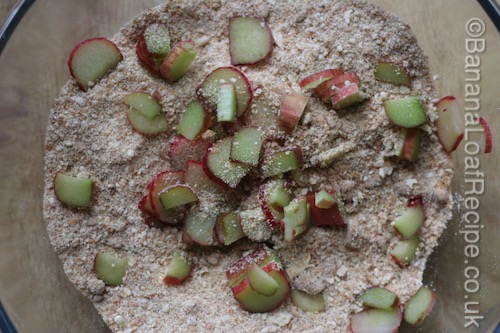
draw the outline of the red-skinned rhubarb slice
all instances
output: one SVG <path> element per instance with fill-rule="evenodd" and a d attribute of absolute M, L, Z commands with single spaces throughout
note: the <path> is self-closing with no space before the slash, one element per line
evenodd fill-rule
<path fill-rule="evenodd" d="M 201 138 L 194 141 L 192 141 L 182 136 L 177 136 L 174 140 L 169 150 L 168 155 L 169 156 L 171 165 L 174 170 L 185 170 L 188 162 L 191 161 L 202 161 L 207 152 L 211 145 L 210 143 L 205 141 Z"/>
<path fill-rule="evenodd" d="M 188 204 L 193 203 L 198 201 L 198 197 L 196 195 L 190 187 L 185 185 L 174 185 L 174 186 L 167 188 L 160 193 L 160 201 L 164 209 L 168 210 L 174 208 Z"/>
<path fill-rule="evenodd" d="M 284 238 L 285 241 L 292 241 L 298 237 L 310 228 L 311 224 L 310 217 L 310 206 L 305 197 L 301 197 L 299 196 L 292 200 L 288 206 L 284 207 L 284 217 L 281 222 L 283 226 Z"/>
<path fill-rule="evenodd" d="M 287 188 L 284 181 L 280 179 L 275 180 L 271 180 L 264 183 L 260 186 L 258 198 L 261 206 L 262 211 L 271 227 L 274 228 L 279 225 L 279 222 L 283 219 L 284 215 L 283 208 L 289 204 L 292 199 L 291 194 Z"/>
<path fill-rule="evenodd" d="M 355 84 L 359 86 L 362 84 L 357 74 L 353 73 L 346 73 L 334 77 L 326 81 L 319 85 L 315 88 L 315 92 L 323 101 L 323 102 L 327 103 L 331 102 L 331 97 L 341 88 L 347 85 Z"/>
<path fill-rule="evenodd" d="M 206 155 L 203 163 L 206 172 L 208 176 L 222 186 L 231 188 L 235 188 L 246 175 L 250 171 L 251 167 L 244 164 L 232 161 L 230 157 L 233 138 L 229 137 L 217 142 L 211 147 Z"/>
<path fill-rule="evenodd" d="M 299 122 L 306 107 L 307 103 L 309 99 L 309 96 L 304 94 L 295 92 L 291 92 L 283 95 L 281 100 L 280 111 L 278 117 L 279 126 L 287 133 L 291 133 L 295 129 Z"/>
<path fill-rule="evenodd" d="M 409 161 L 414 162 L 418 160 L 422 139 L 423 135 L 423 131 L 419 129 L 413 128 L 408 129 L 404 128 L 400 128 L 398 147 L 396 147 L 396 156 L 400 157 L 401 159 Z"/>
<path fill-rule="evenodd" d="M 391 310 L 369 309 L 352 315 L 350 320 L 349 331 L 351 333 L 395 333 L 398 331 L 402 318 L 402 313 L 398 306 L 397 308 Z"/>
<path fill-rule="evenodd" d="M 184 77 L 195 58 L 197 54 L 194 42 L 189 40 L 187 41 L 181 41 L 174 45 L 172 49 L 160 67 L 160 74 L 170 83 L 174 83 Z"/>
<path fill-rule="evenodd" d="M 200 138 L 203 133 L 207 130 L 210 125 L 211 121 L 211 117 L 208 113 L 198 101 L 192 101 L 187 107 L 177 127 L 177 133 L 182 136 L 192 141 Z"/>
<path fill-rule="evenodd" d="M 438 137 L 442 145 L 446 152 L 450 153 L 457 149 L 464 136 L 465 124 L 458 102 L 454 96 L 447 96 L 436 102 L 436 110 L 439 117 L 435 123 Z"/>
<path fill-rule="evenodd" d="M 332 107 L 337 110 L 349 107 L 354 105 L 360 103 L 368 98 L 368 95 L 361 90 L 357 84 L 350 84 L 344 86 L 334 93 L 331 99 Z"/>
<path fill-rule="evenodd" d="M 225 192 L 223 188 L 215 182 L 211 180 L 205 171 L 201 162 L 193 161 L 189 161 L 185 172 L 184 179 L 185 183 L 191 188 L 192 188 L 200 199 L 202 201 L 212 202 L 217 201 L 222 201 L 225 195 Z"/>
<path fill-rule="evenodd" d="M 479 121 L 480 125 L 483 127 L 484 131 L 483 143 L 482 144 L 484 148 L 484 153 L 490 153 L 492 150 L 493 145 L 492 134 L 489 126 L 487 122 L 481 117 L 480 116 Z"/>
<path fill-rule="evenodd" d="M 226 272 L 226 274 L 234 296 L 242 308 L 253 313 L 259 313 L 272 311 L 281 305 L 286 299 L 290 292 L 290 288 L 287 275 L 283 268 L 281 262 L 271 250 L 261 247 L 252 252 L 231 265 Z M 255 264 L 257 265 L 278 283 L 278 290 L 271 296 L 267 296 L 257 292 L 250 285 L 248 276 L 250 268 Z"/>
<path fill-rule="evenodd" d="M 393 228 L 401 235 L 407 239 L 413 237 L 418 231 L 423 224 L 425 219 L 425 214 L 423 208 L 423 201 L 421 195 L 411 199 L 410 200 L 404 213 L 397 218 L 392 224 Z"/>
<path fill-rule="evenodd" d="M 173 224 L 179 223 L 182 217 L 181 212 L 176 209 L 172 209 L 168 210 L 163 207 L 160 200 L 160 194 L 166 189 L 170 187 L 178 184 L 182 184 L 184 179 L 184 173 L 181 171 L 172 172 L 170 171 L 164 171 L 155 176 L 153 183 L 149 192 L 150 200 L 151 206 L 155 213 L 155 217 L 159 220 L 166 223 Z"/>
<path fill-rule="evenodd" d="M 158 101 L 151 95 L 141 92 L 134 92 L 124 96 L 123 102 L 129 106 L 129 110 L 127 112 L 127 117 L 133 129 L 138 132 L 144 135 L 155 135 L 167 129 L 168 125 L 165 115 L 162 111 L 162 108 Z"/>
<path fill-rule="evenodd" d="M 255 64 L 264 60 L 272 53 L 274 42 L 271 31 L 266 23 L 261 18 L 245 17 L 234 17 L 229 20 L 229 36 L 231 65 L 248 65 Z"/>
<path fill-rule="evenodd" d="M 106 38 L 92 38 L 83 41 L 76 45 L 71 52 L 67 62 L 71 75 L 77 82 L 80 87 L 85 90 L 92 86 L 103 77 L 111 70 L 116 67 L 123 58 L 121 52 L 115 44 Z"/>
<path fill-rule="evenodd" d="M 310 206 L 311 220 L 312 223 L 317 226 L 343 226 L 347 224 L 347 218 L 342 199 L 338 192 L 333 191 L 333 192 L 328 193 L 333 197 L 334 201 L 332 205 L 328 208 L 321 208 L 316 205 L 316 193 L 310 193 L 306 195 L 306 199 Z"/>
<path fill-rule="evenodd" d="M 168 266 L 166 274 L 163 281 L 166 285 L 171 286 L 178 285 L 184 282 L 189 276 L 191 272 L 192 268 L 192 263 L 186 255 L 178 252 L 174 252 L 172 259 Z"/>
<path fill-rule="evenodd" d="M 312 89 L 314 89 L 321 84 L 326 81 L 340 75 L 344 74 L 343 70 L 339 68 L 335 69 L 329 69 L 317 72 L 310 75 L 306 77 L 299 82 L 299 86 L 306 91 Z"/>
<path fill-rule="evenodd" d="M 158 24 L 152 24 L 146 28 L 142 34 L 140 35 L 136 45 L 136 54 L 140 63 L 153 75 L 159 75 L 159 68 L 170 50 L 170 36 L 168 30 L 164 25 Z"/>
<path fill-rule="evenodd" d="M 237 115 L 238 117 L 242 116 L 247 109 L 249 109 L 252 102 L 253 94 L 250 82 L 245 75 L 241 71 L 234 67 L 221 67 L 208 74 L 207 76 L 201 85 L 197 88 L 196 93 L 199 99 L 211 112 L 215 113 L 217 107 L 219 96 L 219 88 L 221 83 L 232 83 L 235 87 L 237 98 Z"/>

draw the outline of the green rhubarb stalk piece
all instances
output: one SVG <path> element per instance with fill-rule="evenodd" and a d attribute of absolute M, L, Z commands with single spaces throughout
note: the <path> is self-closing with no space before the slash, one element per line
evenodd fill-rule
<path fill-rule="evenodd" d="M 407 240 L 399 241 L 395 246 L 389 253 L 396 263 L 401 266 L 408 265 L 412 261 L 413 261 L 416 256 L 416 252 L 419 245 L 420 241 L 419 237 L 415 235 L 411 238 Z"/>
<path fill-rule="evenodd" d="M 187 107 L 177 127 L 177 133 L 192 141 L 198 139 L 208 128 L 211 120 L 209 115 L 204 109 L 200 102 L 196 101 L 192 101 Z"/>
<path fill-rule="evenodd" d="M 91 203 L 93 190 L 93 179 L 74 177 L 60 173 L 55 176 L 54 185 L 55 195 L 60 202 L 71 207 L 83 207 L 81 208 L 89 207 Z"/>
<path fill-rule="evenodd" d="M 394 308 L 398 303 L 398 298 L 396 294 L 389 290 L 385 288 L 371 288 L 364 291 L 361 297 L 361 301 L 364 307 L 380 309 L 385 310 L 390 310 Z"/>
<path fill-rule="evenodd" d="M 259 162 L 260 157 L 263 143 L 264 139 L 264 133 L 260 129 L 256 128 L 248 127 L 250 128 L 245 128 L 236 133 L 234 137 L 232 142 L 231 155 L 232 160 L 253 166 L 257 166 Z"/>
<path fill-rule="evenodd" d="M 128 267 L 128 258 L 121 258 L 116 255 L 112 253 L 104 252 L 99 252 L 96 256 L 94 262 L 94 269 L 98 278 L 104 282 L 108 285 L 113 286 L 117 286 L 122 284 Z"/>
<path fill-rule="evenodd" d="M 197 51 L 195 47 L 194 42 L 189 40 L 187 41 L 181 41 L 174 45 L 174 46 L 160 67 L 160 73 L 168 82 L 172 83 L 176 82 L 186 75 L 187 72 L 195 58 L 197 54 Z"/>
<path fill-rule="evenodd" d="M 312 295 L 302 291 L 291 289 L 291 299 L 294 305 L 302 310 L 307 312 L 311 312 L 315 313 L 324 311 L 325 307 L 325 300 L 323 294 Z"/>
<path fill-rule="evenodd" d="M 217 107 L 217 122 L 235 122 L 237 115 L 237 102 L 235 86 L 231 83 L 221 83 L 219 89 L 219 97 Z"/>
<path fill-rule="evenodd" d="M 188 278 L 192 270 L 192 263 L 187 256 L 182 254 L 178 252 L 175 252 L 169 265 L 167 271 L 166 275 L 163 280 L 164 283 L 169 286 L 178 285 L 180 284 Z"/>
<path fill-rule="evenodd" d="M 427 121 L 427 116 L 425 112 L 421 101 L 419 97 L 413 96 L 407 96 L 409 97 L 398 98 L 386 101 L 384 105 L 386 113 L 390 121 L 394 124 L 401 127 L 408 128 L 413 128 L 418 127 L 424 125 Z"/>
<path fill-rule="evenodd" d="M 249 268 L 248 277 L 250 287 L 258 293 L 267 296 L 271 296 L 275 294 L 278 290 L 279 286 L 276 280 L 260 267 L 255 263 Z"/>
<path fill-rule="evenodd" d="M 331 207 L 336 203 L 336 199 L 334 197 L 324 190 L 319 191 L 321 192 L 316 193 L 315 198 L 315 205 L 319 208 L 323 209 L 327 209 Z"/>
<path fill-rule="evenodd" d="M 162 206 L 167 210 L 171 208 L 177 207 L 199 201 L 197 196 L 190 187 L 182 185 L 178 185 L 165 189 L 159 196 Z"/>
<path fill-rule="evenodd" d="M 405 68 L 396 64 L 388 62 L 378 62 L 376 65 L 374 75 L 377 80 L 389 83 L 396 85 L 402 85 L 410 87 L 411 85 L 411 80 Z"/>

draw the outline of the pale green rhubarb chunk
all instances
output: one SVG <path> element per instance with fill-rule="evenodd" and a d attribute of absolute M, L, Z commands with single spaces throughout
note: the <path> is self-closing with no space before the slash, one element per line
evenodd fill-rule
<path fill-rule="evenodd" d="M 122 284 L 128 267 L 128 258 L 121 258 L 116 255 L 112 253 L 104 252 L 99 252 L 96 256 L 94 262 L 94 269 L 98 278 L 104 282 L 108 285 L 113 286 L 117 286 Z"/>
<path fill-rule="evenodd" d="M 60 202 L 71 207 L 83 207 L 81 208 L 89 207 L 91 203 L 93 190 L 93 179 L 74 177 L 60 173 L 55 176 L 54 185 L 55 195 Z"/>
<path fill-rule="evenodd" d="M 389 290 L 385 288 L 372 288 L 365 290 L 361 297 L 361 299 L 363 306 L 371 308 L 375 308 L 385 310 L 391 310 L 395 306 L 396 306 L 398 302 L 398 298 L 396 294 Z"/>
<path fill-rule="evenodd" d="M 178 285 L 185 281 L 189 276 L 192 270 L 192 263 L 187 256 L 178 252 L 175 252 L 169 265 L 167 269 L 167 272 L 163 280 L 164 283 L 169 286 Z"/>
<path fill-rule="evenodd" d="M 231 83 L 222 83 L 219 88 L 218 102 L 217 107 L 217 122 L 235 122 L 237 115 L 237 100 L 235 86 Z"/>
<path fill-rule="evenodd" d="M 398 98 L 386 101 L 384 105 L 386 113 L 390 121 L 394 124 L 401 127 L 408 128 L 413 128 L 418 127 L 424 125 L 427 121 L 427 116 L 424 110 L 423 106 L 419 97 L 413 96 L 407 96 L 409 97 Z"/>
<path fill-rule="evenodd" d="M 235 135 L 232 142 L 231 155 L 231 159 L 235 161 L 254 166 L 258 165 L 261 153 L 263 141 L 264 141 L 264 133 L 260 129 L 256 128 L 248 127 L 250 128 L 245 128 L 239 131 Z"/>
<path fill-rule="evenodd" d="M 404 317 L 405 321 L 411 325 L 416 326 L 420 325 L 429 313 L 431 312 L 436 300 L 436 296 L 434 292 L 427 287 L 423 285 L 417 292 L 409 301 L 406 305 L 404 312 Z"/>
<path fill-rule="evenodd" d="M 377 80 L 389 83 L 396 85 L 402 85 L 410 87 L 411 85 L 411 80 L 405 68 L 396 64 L 388 62 L 378 62 L 376 65 L 374 75 Z"/>
<path fill-rule="evenodd" d="M 176 82 L 186 75 L 187 72 L 195 58 L 197 54 L 197 51 L 195 47 L 194 42 L 189 40 L 187 41 L 181 41 L 174 45 L 174 46 L 160 67 L 160 73 L 168 82 L 172 83 Z"/>
<path fill-rule="evenodd" d="M 304 311 L 309 312 L 320 312 L 324 311 L 325 307 L 325 300 L 323 294 L 312 295 L 302 291 L 296 290 L 291 290 L 291 299 L 294 305 Z"/>

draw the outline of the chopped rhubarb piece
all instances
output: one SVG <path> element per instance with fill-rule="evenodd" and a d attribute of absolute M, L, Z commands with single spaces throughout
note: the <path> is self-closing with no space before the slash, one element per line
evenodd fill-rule
<path fill-rule="evenodd" d="M 168 123 L 164 114 L 163 114 L 161 106 L 155 98 L 145 93 L 140 92 L 136 92 L 124 96 L 123 101 L 126 104 L 130 107 L 127 114 L 128 119 L 132 127 L 139 133 L 147 135 L 153 135 L 161 132 L 167 129 Z"/>
<path fill-rule="evenodd" d="M 215 234 L 217 239 L 220 243 L 225 245 L 229 245 L 235 242 L 240 239 L 244 238 L 245 236 L 241 227 L 238 214 L 234 212 L 231 212 L 224 214 L 217 219 L 215 226 Z"/>
<path fill-rule="evenodd" d="M 174 45 L 172 49 L 160 67 L 160 73 L 168 82 L 172 83 L 176 82 L 186 75 L 189 68 L 196 57 L 197 53 L 194 42 L 189 40 L 187 41 L 181 41 Z"/>
<path fill-rule="evenodd" d="M 264 177 L 270 177 L 282 174 L 289 171 L 298 169 L 302 166 L 303 160 L 302 152 L 300 148 L 295 148 L 287 150 L 281 151 L 273 153 L 269 155 L 265 158 L 261 167 L 261 170 Z"/>
<path fill-rule="evenodd" d="M 244 210 L 239 212 L 240 223 L 243 233 L 251 240 L 255 242 L 263 242 L 267 241 L 271 238 L 272 234 L 272 229 L 268 222 L 266 217 L 260 208 L 256 208 Z"/>
<path fill-rule="evenodd" d="M 284 207 L 284 217 L 281 222 L 284 228 L 284 241 L 291 241 L 295 239 L 309 229 L 311 225 L 310 216 L 310 206 L 305 197 L 297 197 L 291 201 L 290 204 Z"/>
<path fill-rule="evenodd" d="M 364 307 L 373 308 L 384 310 L 391 310 L 399 303 L 398 296 L 391 291 L 385 288 L 371 288 L 364 291 L 361 297 L 361 301 Z"/>
<path fill-rule="evenodd" d="M 139 37 L 136 46 L 136 54 L 141 64 L 150 72 L 156 76 L 159 72 L 159 68 L 170 50 L 170 37 L 168 29 L 164 25 L 158 24 L 150 24 Z"/>
<path fill-rule="evenodd" d="M 193 161 L 188 161 L 185 173 L 184 180 L 187 185 L 195 192 L 200 199 L 200 201 L 204 201 L 209 202 L 217 201 L 224 196 L 224 190 L 216 183 L 209 178 L 206 173 L 201 162 Z"/>
<path fill-rule="evenodd" d="M 194 141 L 192 141 L 182 136 L 177 136 L 174 140 L 169 150 L 168 154 L 172 168 L 176 170 L 185 170 L 188 162 L 191 161 L 202 161 L 207 152 L 211 145 L 210 143 L 205 141 L 201 138 Z"/>
<path fill-rule="evenodd" d="M 423 106 L 419 97 L 413 96 L 409 96 L 407 97 L 399 98 L 386 101 L 384 105 L 385 107 L 385 111 L 390 121 L 394 124 L 401 127 L 408 128 L 413 128 L 418 127 L 424 125 L 427 121 L 427 116 L 424 110 Z"/>
<path fill-rule="evenodd" d="M 369 309 L 352 315 L 350 320 L 349 331 L 351 333 L 397 333 L 402 319 L 402 313 L 398 306 L 396 308 L 389 310 Z"/>
<path fill-rule="evenodd" d="M 317 194 L 313 193 L 310 193 L 306 195 L 307 200 L 310 206 L 311 220 L 312 223 L 317 226 L 343 226 L 347 224 L 347 217 L 342 199 L 340 193 L 335 191 L 328 193 L 334 200 L 333 204 L 328 208 L 321 208 L 316 205 L 316 200 Z"/>
<path fill-rule="evenodd" d="M 235 122 L 237 117 L 237 102 L 235 86 L 231 83 L 221 83 L 219 87 L 218 99 L 217 108 L 217 122 Z"/>
<path fill-rule="evenodd" d="M 156 213 L 151 204 L 149 193 L 143 197 L 141 199 L 138 205 L 138 208 L 144 213 L 149 215 L 154 218 L 156 214 Z"/>
<path fill-rule="evenodd" d="M 192 268 L 192 264 L 188 257 L 184 254 L 178 253 L 180 252 L 175 252 L 169 265 L 167 269 L 167 272 L 163 280 L 166 285 L 171 286 L 178 285 L 185 281 L 189 276 L 191 272 Z"/>
<path fill-rule="evenodd" d="M 155 176 L 153 183 L 149 191 L 150 200 L 151 206 L 155 213 L 154 217 L 163 222 L 171 224 L 179 223 L 182 217 L 179 210 L 174 208 L 169 210 L 165 209 L 161 203 L 160 198 L 160 194 L 166 189 L 175 185 L 182 184 L 184 177 L 184 173 L 181 171 L 172 172 L 168 171 L 164 171 Z"/>
<path fill-rule="evenodd" d="M 415 258 L 417 249 L 419 245 L 420 241 L 419 237 L 415 235 L 411 238 L 407 240 L 399 241 L 395 246 L 389 253 L 393 259 L 398 265 L 403 266 L 409 264 Z"/>
<path fill-rule="evenodd" d="M 219 88 L 221 83 L 232 83 L 235 87 L 237 98 L 237 116 L 239 117 L 243 115 L 247 109 L 249 109 L 252 103 L 253 93 L 250 82 L 242 72 L 236 68 L 232 67 L 221 67 L 216 69 L 207 76 L 201 85 L 197 88 L 196 93 L 199 99 L 211 112 L 215 113 L 217 107 L 219 96 Z"/>
<path fill-rule="evenodd" d="M 299 122 L 302 115 L 309 99 L 309 96 L 304 94 L 295 92 L 291 92 L 286 94 L 282 96 L 279 115 L 278 116 L 278 120 L 280 128 L 284 130 L 285 132 L 290 133 L 294 130 Z"/>
<path fill-rule="evenodd" d="M 404 317 L 405 321 L 411 325 L 416 326 L 420 325 L 426 317 L 431 312 L 436 300 L 436 294 L 426 286 L 422 286 L 415 295 L 414 294 L 406 305 L 404 311 Z"/>
<path fill-rule="evenodd" d="M 397 232 L 401 235 L 407 239 L 413 237 L 424 223 L 425 217 L 423 206 L 422 197 L 418 195 L 418 197 L 411 199 L 408 204 L 406 211 L 393 222 L 392 225 Z"/>
<path fill-rule="evenodd" d="M 415 128 L 400 128 L 399 139 L 396 149 L 396 155 L 402 159 L 413 162 L 417 161 L 419 154 L 423 135 L 423 131 L 419 129 Z"/>
<path fill-rule="evenodd" d="M 184 229 L 186 233 L 193 242 L 199 245 L 204 246 L 208 246 L 215 245 L 216 243 L 214 228 L 218 216 L 216 212 L 207 212 L 194 206 L 188 213 L 184 221 Z"/>
<path fill-rule="evenodd" d="M 251 65 L 262 61 L 268 57 L 272 52 L 274 41 L 271 31 L 266 23 L 261 18 L 243 17 L 234 17 L 229 20 L 229 36 L 231 65 Z"/>
<path fill-rule="evenodd" d="M 235 188 L 250 170 L 251 167 L 244 164 L 232 161 L 230 158 L 232 142 L 233 138 L 229 137 L 215 143 L 209 150 L 204 159 L 204 169 L 211 178 L 222 186 L 231 188 Z"/>
<path fill-rule="evenodd" d="M 122 284 L 128 267 L 128 258 L 120 258 L 116 255 L 112 253 L 104 252 L 99 252 L 96 256 L 94 262 L 94 269 L 98 278 L 104 282 L 108 285 L 113 286 L 117 286 Z"/>
<path fill-rule="evenodd" d="M 490 153 L 492 150 L 493 143 L 492 138 L 492 134 L 489 126 L 487 122 L 481 117 L 480 116 L 479 121 L 480 125 L 482 126 L 484 130 L 483 145 L 484 149 L 484 153 Z"/>
<path fill-rule="evenodd" d="M 291 299 L 294 305 L 298 307 L 302 310 L 308 312 L 313 312 L 315 313 L 324 311 L 325 307 L 325 300 L 323 294 L 312 295 L 302 291 L 296 290 L 291 290 Z"/>
<path fill-rule="evenodd" d="M 316 193 L 315 198 L 315 203 L 314 201 L 315 206 L 321 209 L 327 209 L 331 207 L 335 204 L 336 204 L 336 198 L 324 190 L 319 191 L 321 192 Z"/>
<path fill-rule="evenodd" d="M 177 127 L 177 133 L 182 136 L 192 141 L 200 138 L 203 133 L 207 130 L 210 125 L 211 119 L 210 115 L 205 111 L 200 102 L 196 101 L 192 101 L 187 107 Z"/>
<path fill-rule="evenodd" d="M 322 83 L 337 76 L 344 74 L 344 71 L 339 68 L 337 69 L 329 69 L 314 73 L 306 77 L 299 82 L 299 86 L 306 91 L 312 89 L 314 89 Z"/>
<path fill-rule="evenodd" d="M 259 313 L 272 311 L 281 305 L 286 299 L 290 292 L 288 277 L 282 266 L 281 262 L 272 251 L 265 247 L 259 247 L 251 253 L 247 255 L 231 265 L 226 271 L 226 275 L 235 298 L 243 309 L 253 313 Z M 273 279 L 278 283 L 278 290 L 271 296 L 267 296 L 256 291 L 251 287 L 249 280 L 249 272 L 253 265 L 257 265 Z"/>
<path fill-rule="evenodd" d="M 360 86 L 361 82 L 357 74 L 353 73 L 344 73 L 346 74 L 341 74 L 330 79 L 322 83 L 315 88 L 315 92 L 323 101 L 323 102 L 327 103 L 331 102 L 331 97 L 341 88 L 345 86 L 354 84 Z"/>
<path fill-rule="evenodd" d="M 410 87 L 411 85 L 411 80 L 405 68 L 396 64 L 388 62 L 378 62 L 376 65 L 374 75 L 377 80 L 389 83 L 396 85 L 402 85 Z"/>
<path fill-rule="evenodd" d="M 349 84 L 351 85 L 346 85 L 335 92 L 331 98 L 332 105 L 333 109 L 337 110 L 349 107 L 354 105 L 360 103 L 369 97 L 369 96 L 360 89 L 358 85 L 354 84 Z"/>
<path fill-rule="evenodd" d="M 191 188 L 187 186 L 183 185 L 175 185 L 164 190 L 160 195 L 160 201 L 164 209 L 168 210 L 169 209 L 181 206 L 198 201 L 198 198 Z"/>
<path fill-rule="evenodd" d="M 92 200 L 93 188 L 93 183 L 92 179 L 86 178 L 73 177 L 59 172 L 54 179 L 54 189 L 56 197 L 60 202 L 68 206 L 85 208 L 90 206 Z"/>
<path fill-rule="evenodd" d="M 235 134 L 232 142 L 231 153 L 231 160 L 253 166 L 257 166 L 260 158 L 264 136 L 263 138 L 264 133 L 260 129 L 256 128 L 248 127 L 250 128 L 244 128 L 239 131 Z"/>
<path fill-rule="evenodd" d="M 465 129 L 465 123 L 458 102 L 454 96 L 447 96 L 436 102 L 436 107 L 439 118 L 435 122 L 438 137 L 446 152 L 450 153 L 456 150 L 463 138 Z"/>
<path fill-rule="evenodd" d="M 92 38 L 81 42 L 75 46 L 71 52 L 67 62 L 71 75 L 77 82 L 80 87 L 85 90 L 92 86 L 103 77 L 111 70 L 116 67 L 123 58 L 121 52 L 113 42 L 105 38 Z"/>
<path fill-rule="evenodd" d="M 260 294 L 266 296 L 272 296 L 278 291 L 279 287 L 278 282 L 269 274 L 255 263 L 250 266 L 248 273 L 248 279 L 250 287 L 255 291 Z"/>
<path fill-rule="evenodd" d="M 271 104 L 268 100 L 261 96 L 257 96 L 254 101 L 250 110 L 246 115 L 245 124 L 250 127 L 255 127 L 260 129 L 266 132 L 266 136 L 271 136 L 275 129 L 278 128 L 278 117 L 279 109 Z"/>
<path fill-rule="evenodd" d="M 283 180 L 270 180 L 260 186 L 258 196 L 262 211 L 271 227 L 273 228 L 277 226 L 284 216 L 283 210 L 290 202 L 292 200 L 291 195 Z"/>

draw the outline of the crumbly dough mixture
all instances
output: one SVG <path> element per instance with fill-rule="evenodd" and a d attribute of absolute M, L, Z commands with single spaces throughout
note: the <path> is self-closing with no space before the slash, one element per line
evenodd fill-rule
<path fill-rule="evenodd" d="M 427 126 L 418 163 L 404 162 L 393 156 L 398 130 L 388 122 L 382 103 L 387 99 L 407 95 L 420 95 L 432 124 L 436 117 L 433 104 L 436 100 L 428 72 L 427 61 L 409 27 L 393 16 L 371 5 L 356 0 L 280 1 L 174 0 L 145 12 L 124 27 L 113 39 L 125 57 L 118 67 L 87 91 L 81 91 L 72 79 L 63 88 L 51 111 L 46 141 L 46 165 L 44 213 L 51 242 L 62 260 L 66 274 L 76 287 L 92 300 L 113 332 L 345 332 L 350 314 L 361 309 L 357 296 L 371 286 L 383 286 L 398 294 L 403 304 L 420 286 L 425 263 L 451 215 L 451 197 L 448 189 L 452 175 L 452 163 L 440 146 L 431 124 Z M 293 287 L 314 293 L 324 292 L 327 311 L 320 313 L 305 313 L 288 300 L 277 310 L 264 314 L 251 314 L 242 310 L 234 299 L 225 277 L 225 269 L 257 244 L 244 241 L 230 248 L 189 248 L 181 242 L 181 231 L 172 227 L 162 229 L 147 227 L 137 205 L 154 175 L 171 167 L 166 153 L 176 133 L 175 127 L 187 104 L 195 98 L 195 88 L 212 69 L 229 65 L 227 19 L 236 15 L 263 17 L 268 22 L 276 43 L 272 56 L 260 65 L 240 67 L 253 84 L 256 95 L 262 94 L 278 109 L 281 94 L 299 89 L 297 81 L 314 72 L 337 66 L 357 73 L 371 99 L 355 107 L 336 112 L 316 97 L 310 98 L 301 126 L 287 138 L 287 144 L 300 146 L 304 152 L 306 172 L 312 190 L 336 188 L 342 192 L 349 218 L 348 228 L 313 228 L 291 244 L 284 244 L 276 234 L 272 240 L 290 276 Z M 187 76 L 174 85 L 151 76 L 138 63 L 135 53 L 136 40 L 143 28 L 155 21 L 168 24 L 173 41 L 192 39 L 200 51 Z M 386 252 L 399 239 L 389 224 L 403 212 L 409 197 L 423 194 L 426 219 L 416 260 L 407 267 L 399 268 Z M 133 131 L 127 121 L 123 95 L 134 91 L 160 92 L 162 105 L 171 125 L 167 131 L 155 137 L 145 137 Z M 53 178 L 58 171 L 95 180 L 94 201 L 89 210 L 73 210 L 61 205 L 53 194 Z M 95 276 L 93 265 L 96 252 L 110 250 L 129 258 L 129 267 L 123 285 L 109 288 Z M 167 288 L 162 281 L 173 250 L 186 249 L 195 264 L 191 279 L 179 286 Z M 414 79 L 410 89 L 374 80 L 373 67 L 381 59 L 403 64 Z M 328 167 L 319 167 L 322 158 L 337 151 L 349 151 L 344 157 Z"/>

